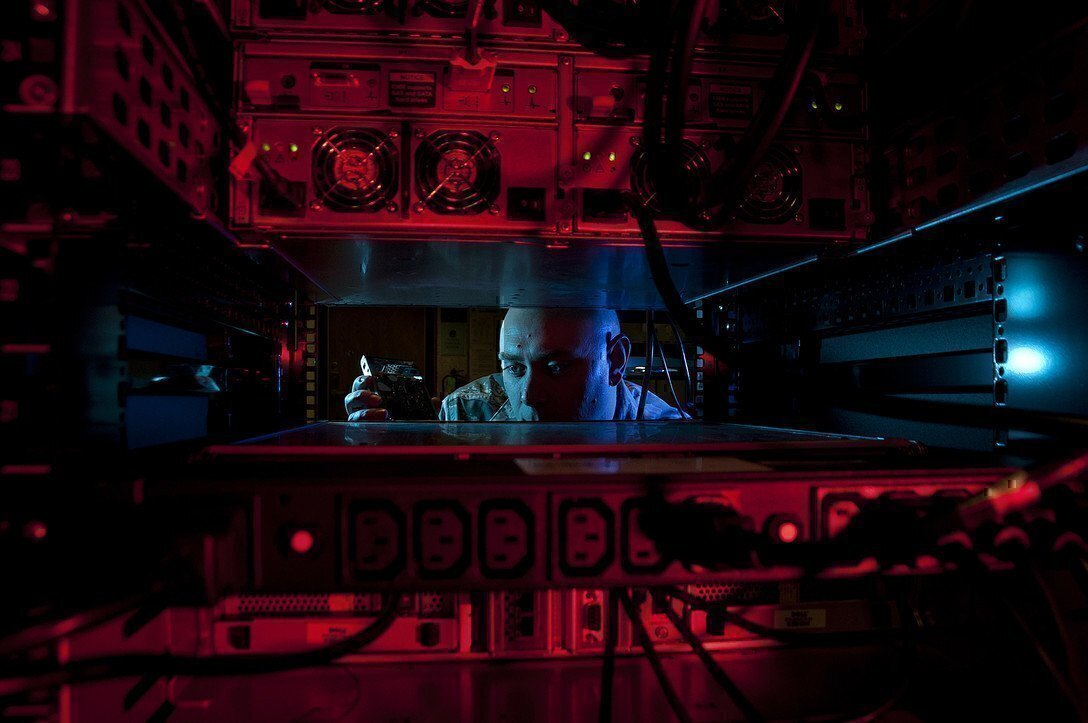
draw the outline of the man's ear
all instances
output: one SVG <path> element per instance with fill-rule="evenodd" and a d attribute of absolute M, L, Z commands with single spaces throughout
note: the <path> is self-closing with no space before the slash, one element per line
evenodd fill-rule
<path fill-rule="evenodd" d="M 627 336 L 621 333 L 608 341 L 607 352 L 609 368 L 609 382 L 611 386 L 617 386 L 622 382 L 631 351 L 631 341 Z"/>

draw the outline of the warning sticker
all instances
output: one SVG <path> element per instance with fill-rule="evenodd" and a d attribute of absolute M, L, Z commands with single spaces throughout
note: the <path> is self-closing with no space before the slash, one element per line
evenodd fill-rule
<path fill-rule="evenodd" d="M 774 628 L 779 629 L 821 629 L 826 628 L 826 609 L 795 609 L 793 610 L 776 610 L 774 614 Z"/>
<path fill-rule="evenodd" d="M 436 77 L 434 73 L 396 71 L 389 73 L 389 105 L 395 107 L 433 108 L 436 104 Z"/>
<path fill-rule="evenodd" d="M 750 118 L 753 114 L 753 89 L 752 85 L 738 84 L 711 83 L 709 88 L 708 105 L 710 116 L 717 118 Z"/>

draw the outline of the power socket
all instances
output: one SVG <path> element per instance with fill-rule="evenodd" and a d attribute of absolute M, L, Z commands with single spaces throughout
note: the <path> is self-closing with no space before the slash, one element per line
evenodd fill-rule
<path fill-rule="evenodd" d="M 523 576 L 534 565 L 535 551 L 534 515 L 525 503 L 513 499 L 486 500 L 479 506 L 478 521 L 478 555 L 481 572 L 488 578 L 511 578 Z"/>
<path fill-rule="evenodd" d="M 593 498 L 567 499 L 560 504 L 558 512 L 559 532 L 559 567 L 564 574 L 573 577 L 599 575 L 612 564 L 615 553 L 613 512 L 602 500 Z"/>
<path fill-rule="evenodd" d="M 385 500 L 360 500 L 350 504 L 348 508 L 350 534 L 348 538 L 348 558 L 352 573 L 360 580 L 392 580 L 405 569 L 406 555 L 406 527 L 404 515 L 395 505 Z"/>
<path fill-rule="evenodd" d="M 463 575 L 471 561 L 471 518 L 461 503 L 451 500 L 427 500 L 415 504 L 413 517 L 414 539 L 414 555 L 420 577 L 450 579 Z"/>
<path fill-rule="evenodd" d="M 621 564 L 626 572 L 635 574 L 660 573 L 668 567 L 670 561 L 661 554 L 656 545 L 642 530 L 639 519 L 647 503 L 646 498 L 629 498 L 621 505 L 621 521 L 620 538 Z"/>

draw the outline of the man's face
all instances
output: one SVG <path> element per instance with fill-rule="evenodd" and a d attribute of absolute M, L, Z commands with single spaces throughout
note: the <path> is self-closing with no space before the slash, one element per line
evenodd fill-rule
<path fill-rule="evenodd" d="M 499 350 L 504 383 L 511 407 L 511 418 L 526 421 L 608 420 L 614 417 L 617 399 L 616 385 L 620 383 L 630 346 L 629 340 L 621 335 L 614 312 L 547 309 L 511 309 L 503 322 Z"/>

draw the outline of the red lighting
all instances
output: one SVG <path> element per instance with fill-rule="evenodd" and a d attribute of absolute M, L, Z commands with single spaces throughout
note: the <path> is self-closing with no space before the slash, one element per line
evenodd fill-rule
<path fill-rule="evenodd" d="M 24 529 L 24 532 L 27 537 L 34 540 L 42 540 L 48 535 L 48 529 L 46 525 L 39 521 L 32 521 L 27 523 Z"/>
<path fill-rule="evenodd" d="M 37 2 L 33 4 L 33 12 L 39 19 L 50 19 L 53 15 L 53 11 L 50 3 L 44 2 Z"/>
<path fill-rule="evenodd" d="M 311 531 L 303 529 L 298 529 L 291 533 L 289 544 L 292 551 L 300 555 L 304 555 L 308 554 L 313 550 L 315 543 L 315 537 Z"/>
<path fill-rule="evenodd" d="M 779 540 L 784 543 L 791 543 L 797 540 L 800 535 L 800 530 L 797 524 L 791 521 L 787 521 L 780 524 L 777 528 L 776 533 Z"/>

